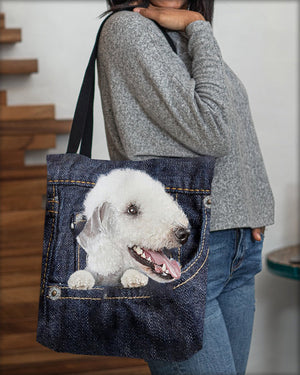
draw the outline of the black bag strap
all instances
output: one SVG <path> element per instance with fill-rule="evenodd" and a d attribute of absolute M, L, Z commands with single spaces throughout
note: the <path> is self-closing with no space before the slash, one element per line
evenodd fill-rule
<path fill-rule="evenodd" d="M 91 158 L 91 156 L 93 129 L 93 110 L 95 86 L 95 62 L 97 58 L 98 44 L 100 34 L 104 24 L 113 13 L 110 13 L 103 21 L 100 26 L 92 52 L 85 73 L 79 96 L 77 102 L 67 149 L 67 153 L 76 153 L 81 142 L 80 153 L 81 154 Z M 159 25 L 156 21 L 154 21 L 163 33 L 175 53 L 177 52 L 174 43 L 164 28 Z M 125 10 L 131 10 L 134 8 L 131 7 Z"/>

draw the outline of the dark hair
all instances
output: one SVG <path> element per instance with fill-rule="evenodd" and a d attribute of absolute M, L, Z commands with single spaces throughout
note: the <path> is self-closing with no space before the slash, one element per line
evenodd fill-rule
<path fill-rule="evenodd" d="M 188 0 L 188 4 L 189 10 L 198 12 L 202 14 L 206 21 L 210 22 L 212 24 L 214 9 L 214 0 Z M 107 0 L 107 2 L 109 9 L 99 16 L 102 17 L 111 12 L 116 12 L 122 10 L 130 10 L 136 7 L 138 5 L 131 5 L 133 0 Z M 140 0 L 138 7 L 148 7 L 150 0 Z"/>

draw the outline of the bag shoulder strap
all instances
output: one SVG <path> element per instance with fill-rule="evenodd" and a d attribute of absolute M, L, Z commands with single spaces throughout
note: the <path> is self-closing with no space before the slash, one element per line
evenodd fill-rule
<path fill-rule="evenodd" d="M 100 26 L 92 52 L 87 66 L 82 84 L 77 102 L 68 143 L 67 153 L 76 153 L 81 142 L 80 150 L 80 154 L 91 157 L 93 129 L 93 110 L 94 102 L 95 80 L 95 62 L 97 58 L 98 46 L 99 37 L 104 24 L 113 13 L 110 13 L 103 21 Z M 153 21 L 161 30 L 174 52 L 177 53 L 174 43 L 164 28 L 159 25 L 156 21 Z M 132 10 L 133 6 L 129 8 L 125 10 Z"/>

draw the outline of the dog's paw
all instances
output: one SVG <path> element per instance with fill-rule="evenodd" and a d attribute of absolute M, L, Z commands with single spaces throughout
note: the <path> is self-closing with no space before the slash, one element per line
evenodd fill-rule
<path fill-rule="evenodd" d="M 80 270 L 75 272 L 69 277 L 68 284 L 69 288 L 74 289 L 85 290 L 92 289 L 95 284 L 95 280 L 92 274 L 89 272 L 85 270 Z"/>
<path fill-rule="evenodd" d="M 123 286 L 123 287 L 128 288 L 139 287 L 147 285 L 148 281 L 148 277 L 142 273 L 134 269 L 129 269 L 124 272 L 124 273 L 121 278 L 121 282 Z"/>

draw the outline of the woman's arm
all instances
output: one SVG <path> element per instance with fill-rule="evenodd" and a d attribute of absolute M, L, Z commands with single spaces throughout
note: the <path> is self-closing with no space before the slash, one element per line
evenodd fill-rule
<path fill-rule="evenodd" d="M 184 10 L 178 9 L 163 8 L 155 7 L 150 5 L 149 8 L 135 8 L 135 11 L 139 12 L 144 16 L 156 21 L 162 26 L 166 27 L 173 30 L 181 30 L 186 31 L 186 28 L 188 25 L 196 20 L 204 20 L 204 17 L 200 14 L 196 12 L 192 12 Z M 265 227 L 251 229 L 253 238 L 257 241 L 261 241 L 261 233 L 264 235 Z"/>
<path fill-rule="evenodd" d="M 186 27 L 191 23 L 197 20 L 201 20 L 205 21 L 204 17 L 200 13 L 193 11 L 186 10 L 182 9 L 166 8 L 154 6 L 150 4 L 148 8 L 141 8 L 137 7 L 132 11 L 138 12 L 144 16 L 151 19 L 156 21 L 162 26 L 169 29 L 177 31 L 185 31 Z"/>
<path fill-rule="evenodd" d="M 198 20 L 189 24 L 186 28 L 186 35 L 188 39 L 188 51 L 192 58 L 192 77 L 182 60 L 175 54 L 156 25 L 151 21 L 134 12 L 123 11 L 112 16 L 104 26 L 100 41 L 100 70 L 102 62 L 105 68 L 114 71 L 115 82 L 110 83 L 115 85 L 119 79 L 123 79 L 136 102 L 135 110 L 142 110 L 146 116 L 168 136 L 174 139 L 195 153 L 217 156 L 223 156 L 229 152 L 230 138 L 230 129 L 226 117 L 228 106 L 224 67 L 221 53 L 212 32 L 209 22 Z M 113 92 L 117 95 L 117 89 Z"/>

